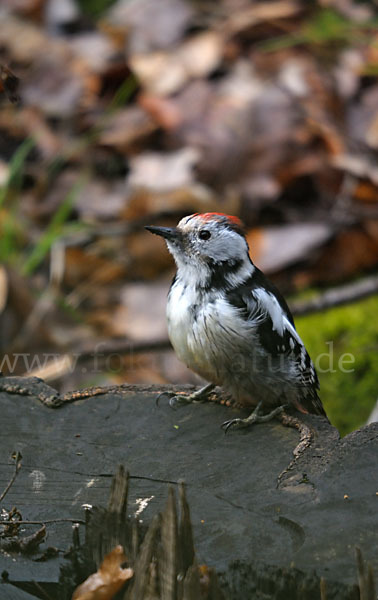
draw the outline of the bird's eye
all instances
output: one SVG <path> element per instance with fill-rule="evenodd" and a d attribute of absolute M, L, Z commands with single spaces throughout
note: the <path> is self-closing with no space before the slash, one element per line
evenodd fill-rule
<path fill-rule="evenodd" d="M 202 240 L 207 240 L 211 237 L 211 233 L 208 230 L 204 229 L 199 232 L 198 237 Z"/>

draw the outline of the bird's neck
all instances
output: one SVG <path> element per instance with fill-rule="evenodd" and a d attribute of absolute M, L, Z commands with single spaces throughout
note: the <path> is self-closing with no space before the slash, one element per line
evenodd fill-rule
<path fill-rule="evenodd" d="M 231 290 L 239 286 L 253 275 L 255 268 L 249 256 L 238 259 L 230 259 L 218 262 L 211 260 L 204 262 L 181 263 L 177 260 L 177 279 L 185 285 L 195 288 L 200 292 L 212 291 Z"/>

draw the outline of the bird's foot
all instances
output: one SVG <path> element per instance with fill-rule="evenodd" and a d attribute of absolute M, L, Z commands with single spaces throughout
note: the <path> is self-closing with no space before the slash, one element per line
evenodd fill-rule
<path fill-rule="evenodd" d="M 214 389 L 215 385 L 213 384 L 209 384 L 189 395 L 181 394 L 176 394 L 172 392 L 163 392 L 157 396 L 156 401 L 157 406 L 162 397 L 166 397 L 169 398 L 169 406 L 175 409 L 188 404 L 193 403 L 200 402 L 204 402 L 207 398 L 208 394 Z"/>
<path fill-rule="evenodd" d="M 172 392 L 163 392 L 157 396 L 156 401 L 157 406 L 162 398 L 169 398 L 169 403 L 168 401 L 170 407 L 175 409 L 195 401 L 195 399 L 192 399 L 192 394 L 188 396 L 181 394 L 176 394 Z"/>
<path fill-rule="evenodd" d="M 260 401 L 253 412 L 246 418 L 237 418 L 225 421 L 221 426 L 222 430 L 223 428 L 226 434 L 231 427 L 243 428 L 248 427 L 256 423 L 263 423 L 271 420 L 284 411 L 285 405 L 280 406 L 276 408 L 267 414 L 261 415 L 260 416 L 259 411 L 262 405 L 262 401 Z"/>

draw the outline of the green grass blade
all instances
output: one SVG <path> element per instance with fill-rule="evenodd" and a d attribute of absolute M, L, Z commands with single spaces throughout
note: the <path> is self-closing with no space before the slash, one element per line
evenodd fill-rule
<path fill-rule="evenodd" d="M 0 207 L 3 205 L 6 199 L 8 192 L 11 187 L 17 187 L 20 183 L 20 177 L 26 159 L 28 155 L 31 150 L 35 145 L 35 140 L 32 138 L 27 138 L 17 149 L 12 157 L 11 162 L 10 160 L 9 175 L 7 181 L 0 189 Z"/>
<path fill-rule="evenodd" d="M 71 212 L 73 203 L 77 195 L 83 184 L 83 180 L 82 179 L 74 185 L 53 217 L 47 229 L 31 252 L 29 256 L 26 260 L 21 271 L 25 275 L 30 275 L 39 265 L 43 260 L 53 244 L 62 234 L 64 225 L 69 217 Z"/>

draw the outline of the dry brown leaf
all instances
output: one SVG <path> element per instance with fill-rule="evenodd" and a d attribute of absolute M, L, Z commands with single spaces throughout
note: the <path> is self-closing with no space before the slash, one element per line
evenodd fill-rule
<path fill-rule="evenodd" d="M 133 55 L 130 59 L 131 68 L 136 74 L 144 89 L 153 94 L 160 96 L 165 96 L 179 91 L 189 79 L 206 76 L 217 67 L 221 59 L 223 42 L 221 35 L 215 32 L 210 31 L 194 36 L 180 45 L 174 53 L 159 51 L 147 54 L 141 53 Z"/>
<path fill-rule="evenodd" d="M 66 375 L 71 373 L 75 367 L 74 360 L 72 356 L 68 354 L 64 354 L 61 356 L 52 358 L 52 360 L 45 364 L 31 371 L 30 370 L 24 373 L 22 376 L 29 377 L 37 377 L 44 380 L 46 382 L 53 381 Z"/>
<path fill-rule="evenodd" d="M 55 156 L 62 151 L 63 145 L 62 141 L 49 124 L 39 109 L 40 108 L 35 107 L 26 107 L 19 111 L 18 117 L 20 126 L 24 128 L 25 134 L 34 138 L 37 146 L 43 157 L 49 158 Z"/>
<path fill-rule="evenodd" d="M 47 38 L 43 31 L 33 24 L 25 20 L 18 19 L 17 17 L 8 14 L 6 20 L 6 26 L 1 27 L 0 32 L 0 43 L 2 47 L 6 47 L 13 60 L 18 63 L 33 61 L 45 51 L 47 47 Z M 55 40 L 51 42 L 50 51 L 52 46 L 59 44 Z"/>
<path fill-rule="evenodd" d="M 152 236 L 145 231 L 138 233 L 134 233 L 129 236 L 127 242 L 127 251 L 130 258 L 130 263 L 132 270 L 133 279 L 140 279 L 149 280 L 155 277 L 164 271 L 173 267 L 172 259 L 166 251 L 166 249 L 159 239 L 151 241 Z M 174 225 L 173 220 L 171 225 Z"/>
<path fill-rule="evenodd" d="M 197 184 L 164 191 L 154 192 L 147 189 L 137 189 L 131 193 L 128 200 L 128 204 L 121 216 L 125 220 L 132 220 L 147 215 L 149 216 L 160 213 L 179 212 L 190 214 L 196 212 L 210 212 L 219 210 L 219 204 L 215 195 L 207 186 L 196 183 Z"/>
<path fill-rule="evenodd" d="M 121 303 L 114 311 L 112 316 L 113 320 L 113 328 L 116 335 L 121 336 L 125 336 L 132 340 L 142 340 L 147 341 L 163 339 L 167 336 L 167 330 L 164 315 L 165 311 L 167 292 L 170 284 L 169 280 L 161 283 L 131 283 L 123 287 L 120 294 L 121 299 Z"/>
<path fill-rule="evenodd" d="M 331 282 L 340 281 L 347 278 L 352 277 L 364 270 L 376 267 L 378 260 L 378 221 L 370 220 L 362 224 L 341 232 L 330 243 L 325 245 L 318 259 L 312 268 L 302 272 L 297 273 L 294 279 L 297 287 L 300 288 L 322 282 Z"/>
<path fill-rule="evenodd" d="M 127 184 L 133 189 L 146 188 L 156 192 L 166 192 L 170 190 L 190 185 L 194 179 L 194 168 L 200 158 L 200 154 L 195 148 L 187 147 L 177 151 L 168 153 L 152 152 L 145 152 L 137 156 L 130 159 L 130 173 L 127 180 Z"/>
<path fill-rule="evenodd" d="M 125 203 L 126 192 L 124 182 L 121 178 L 117 179 L 113 178 L 110 182 L 104 179 L 96 178 L 92 177 L 80 190 L 75 199 L 75 206 L 81 218 L 85 221 L 92 222 L 97 219 L 98 221 L 115 218 L 119 215 Z"/>
<path fill-rule="evenodd" d="M 107 259 L 103 257 L 90 254 L 81 248 L 70 247 L 66 249 L 65 259 L 66 261 L 65 281 L 68 285 L 74 287 L 84 282 L 84 281 L 93 283 L 97 282 L 99 284 L 109 283 L 125 276 L 125 267 L 117 262 Z"/>
<path fill-rule="evenodd" d="M 377 149 L 378 145 L 378 112 L 376 112 L 373 116 L 373 117 L 368 126 L 368 129 L 366 133 L 366 141 L 369 146 L 375 149 Z"/>
<path fill-rule="evenodd" d="M 19 101 L 19 97 L 17 92 L 19 84 L 19 80 L 13 72 L 4 65 L 0 65 L 0 92 L 5 92 L 8 98 L 11 102 L 15 103 Z"/>
<path fill-rule="evenodd" d="M 111 62 L 114 55 L 114 46 L 105 34 L 97 31 L 91 31 L 77 35 L 70 40 L 70 45 L 75 55 L 83 60 L 94 73 L 103 73 Z"/>
<path fill-rule="evenodd" d="M 118 36 L 123 31 L 127 41 L 126 48 L 128 55 L 140 52 L 147 52 L 159 49 L 168 48 L 179 42 L 190 22 L 193 12 L 190 3 L 183 0 L 144 0 L 117 0 L 107 13 L 105 18 L 108 29 L 112 28 L 119 32 Z"/>
<path fill-rule="evenodd" d="M 157 126 L 145 110 L 137 106 L 133 106 L 119 111 L 111 115 L 107 120 L 103 130 L 99 137 L 99 142 L 106 146 L 113 146 L 119 149 L 120 151 L 125 152 L 131 148 L 136 144 L 145 142 L 146 138 L 157 130 Z"/>
<path fill-rule="evenodd" d="M 5 269 L 4 266 L 0 265 L 0 313 L 4 310 L 5 306 L 6 306 L 8 294 L 8 277 Z"/>
<path fill-rule="evenodd" d="M 345 99 L 349 99 L 356 94 L 360 84 L 360 76 L 365 64 L 365 59 L 361 49 L 353 48 L 346 48 L 341 54 L 337 65 L 334 69 L 335 82 L 337 91 L 340 96 Z"/>
<path fill-rule="evenodd" d="M 138 98 L 138 102 L 145 112 L 149 114 L 156 124 L 157 124 L 164 129 L 173 130 L 179 126 L 183 119 L 182 112 L 174 101 L 168 98 L 163 98 L 149 94 L 140 94 Z"/>
<path fill-rule="evenodd" d="M 341 155 L 332 157 L 331 163 L 334 167 L 346 172 L 356 177 L 369 179 L 373 184 L 378 186 L 378 168 L 375 163 L 366 156 L 354 154 L 343 154 Z"/>
<path fill-rule="evenodd" d="M 248 232 L 247 238 L 251 251 L 251 255 L 254 261 L 263 271 L 270 272 L 277 271 L 294 263 L 302 261 L 312 254 L 315 248 L 321 247 L 331 236 L 333 230 L 331 226 L 324 223 L 299 223 L 295 224 L 291 224 L 254 229 Z"/>
<path fill-rule="evenodd" d="M 60 118 L 63 116 L 69 116 L 74 111 L 78 109 L 86 91 L 84 77 L 74 71 L 67 55 L 63 57 L 46 51 L 44 56 L 40 56 L 36 62 L 30 68 L 28 74 L 28 78 L 24 81 L 22 97 L 26 104 L 40 107 L 44 113 L 51 116 L 55 115 Z"/>
<path fill-rule="evenodd" d="M 332 122 L 327 120 L 321 111 L 314 111 L 308 107 L 308 126 L 313 135 L 322 141 L 326 149 L 331 156 L 337 156 L 342 155 L 345 151 L 345 144 L 344 140 Z"/>
<path fill-rule="evenodd" d="M 56 115 L 59 119 L 63 116 L 71 116 L 73 112 L 84 106 L 90 106 L 94 101 L 100 85 L 99 78 L 91 69 L 86 60 L 75 53 L 69 42 L 49 36 L 41 29 L 27 21 L 16 18 L 11 15 L 7 15 L 6 26 L 0 29 L 0 45 L 6 47 L 13 60 L 29 66 L 22 77 L 22 84 L 21 97 L 25 105 L 37 106 L 46 115 Z"/>
<path fill-rule="evenodd" d="M 221 35 L 214 31 L 209 31 L 200 33 L 183 43 L 177 54 L 188 74 L 192 77 L 205 77 L 217 67 L 221 59 L 222 55 L 223 40 Z"/>
<path fill-rule="evenodd" d="M 121 564 L 126 560 L 122 546 L 118 545 L 108 554 L 105 557 L 97 572 L 88 577 L 74 592 L 71 600 L 111 600 L 125 582 L 133 576 L 133 570 L 130 568 L 121 568 Z"/>
<path fill-rule="evenodd" d="M 378 202 L 378 190 L 377 186 L 367 181 L 360 181 L 356 186 L 353 196 L 354 198 L 363 203 L 369 204 L 373 204 Z"/>
<path fill-rule="evenodd" d="M 45 0 L 2 0 L 2 7 L 5 7 L 13 12 L 23 16 L 24 18 L 28 17 L 38 22 L 43 18 L 44 6 L 46 4 Z"/>
<path fill-rule="evenodd" d="M 277 0 L 279 1 L 255 3 L 251 6 L 244 9 L 235 11 L 226 24 L 226 31 L 230 34 L 234 34 L 239 33 L 257 25 L 262 22 L 289 18 L 294 16 L 303 9 L 299 3 L 288 0 Z"/>

